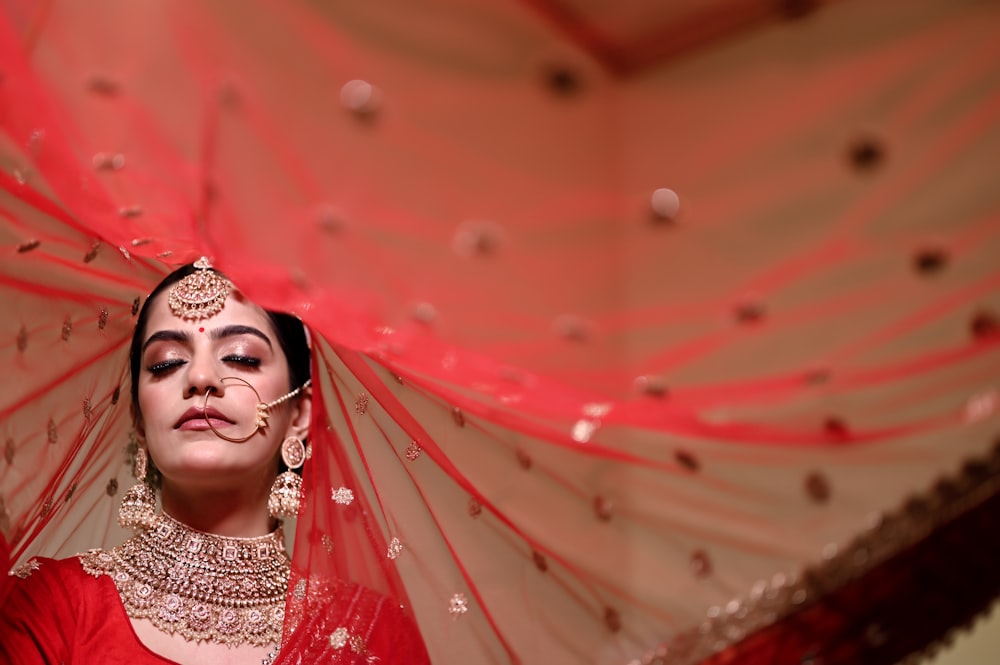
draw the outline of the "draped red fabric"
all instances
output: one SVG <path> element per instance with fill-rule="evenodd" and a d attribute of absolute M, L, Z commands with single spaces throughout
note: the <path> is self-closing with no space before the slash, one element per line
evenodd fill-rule
<path fill-rule="evenodd" d="M 2 563 L 4 569 L 10 570 L 10 547 L 4 535 L 0 533 L 0 563 Z M 6 579 L 0 581 L 0 597 L 6 597 L 6 590 L 5 590 L 8 580 Z"/>
<path fill-rule="evenodd" d="M 304 512 L 294 526 L 293 568 L 306 585 L 305 609 L 323 605 L 309 579 L 344 579 L 392 599 L 416 622 L 432 662 L 651 662 L 692 663 L 762 648 L 828 610 L 856 579 L 887 591 L 871 599 L 877 614 L 920 602 L 913 574 L 883 579 L 879 565 L 910 547 L 932 561 L 942 542 L 928 537 L 988 500 L 992 481 L 959 483 L 958 493 L 934 489 L 972 458 L 992 465 L 1000 376 L 1000 192 L 994 180 L 1000 121 L 996 3 L 943 0 L 676 3 L 456 0 L 363 3 L 50 1 L 1 0 L 0 10 L 0 367 L 0 531 L 14 568 L 37 556 L 63 557 L 124 538 L 114 521 L 117 500 L 132 481 L 123 453 L 130 430 L 125 351 L 138 305 L 170 268 L 205 254 L 257 303 L 299 315 L 314 334 L 316 414 Z M 914 515 L 905 539 L 881 522 L 915 496 L 934 508 Z M 984 595 L 920 632 L 928 643 L 990 602 Z M 873 553 L 846 574 L 830 562 L 862 540 Z M 792 641 L 787 658 L 812 657 L 811 646 Z M 797 594 L 806 570 L 826 581 Z M 865 653 L 864 630 L 843 638 Z"/>

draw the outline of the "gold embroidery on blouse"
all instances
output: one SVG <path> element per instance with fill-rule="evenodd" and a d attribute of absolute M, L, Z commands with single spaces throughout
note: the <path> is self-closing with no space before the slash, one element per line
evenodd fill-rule
<path fill-rule="evenodd" d="M 21 579 L 27 579 L 34 571 L 38 570 L 41 566 L 40 562 L 36 558 L 32 557 L 23 564 L 14 569 L 9 572 L 9 576 L 15 576 Z"/>

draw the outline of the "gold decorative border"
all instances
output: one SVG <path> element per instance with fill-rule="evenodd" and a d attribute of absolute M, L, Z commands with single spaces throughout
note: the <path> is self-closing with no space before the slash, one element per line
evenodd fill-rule
<path fill-rule="evenodd" d="M 821 562 L 798 573 L 777 573 L 771 580 L 756 581 L 747 596 L 709 609 L 704 622 L 679 634 L 636 659 L 629 661 L 627 665 L 696 665 L 755 633 L 818 601 L 871 571 L 898 553 L 922 540 L 938 528 L 986 501 L 1000 490 L 1000 440 L 985 458 L 974 458 L 966 462 L 956 476 L 939 480 L 928 492 L 911 497 L 893 512 L 880 516 L 864 531 L 843 547 L 829 546 L 823 552 Z M 935 649 L 935 642 L 923 651 L 929 656 Z M 913 654 L 920 662 L 922 654 Z"/>

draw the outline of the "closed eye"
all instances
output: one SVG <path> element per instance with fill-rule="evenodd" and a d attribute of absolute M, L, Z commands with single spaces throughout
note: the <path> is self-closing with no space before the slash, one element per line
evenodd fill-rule
<path fill-rule="evenodd" d="M 152 364 L 147 367 L 147 371 L 156 376 L 162 375 L 179 366 L 186 364 L 186 361 L 181 359 L 171 359 Z"/>
<path fill-rule="evenodd" d="M 257 357 L 234 354 L 230 354 L 222 358 L 223 361 L 227 363 L 231 363 L 244 366 L 250 368 L 255 368 L 259 367 L 261 363 L 261 359 Z"/>

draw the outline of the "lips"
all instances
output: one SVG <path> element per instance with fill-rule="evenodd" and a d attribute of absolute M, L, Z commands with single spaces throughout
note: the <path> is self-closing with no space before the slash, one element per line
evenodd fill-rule
<path fill-rule="evenodd" d="M 197 431 L 209 429 L 209 421 L 213 427 L 218 428 L 235 423 L 223 413 L 212 407 L 205 409 L 198 407 L 192 407 L 187 410 L 175 424 L 174 429 L 188 430 Z"/>

